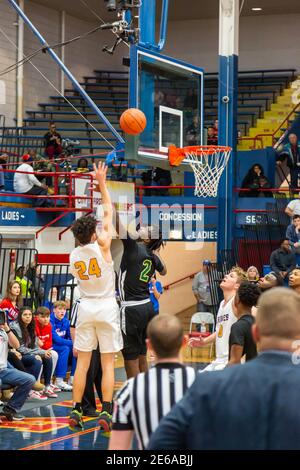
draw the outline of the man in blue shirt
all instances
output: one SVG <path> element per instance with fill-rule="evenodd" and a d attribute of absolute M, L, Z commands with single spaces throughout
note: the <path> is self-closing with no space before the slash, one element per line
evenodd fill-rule
<path fill-rule="evenodd" d="M 150 298 L 154 308 L 155 313 L 159 315 L 159 299 L 162 293 L 163 293 L 163 289 L 162 284 L 158 281 L 157 281 L 155 276 L 153 276 L 149 282 L 149 286 Z"/>
<path fill-rule="evenodd" d="M 245 364 L 236 365 L 217 372 L 199 374 L 194 383 L 182 399 L 160 423 L 150 440 L 148 449 L 197 450 L 207 449 L 220 450 L 267 450 L 300 449 L 300 409 L 299 405 L 300 373 L 299 341 L 300 335 L 300 295 L 291 290 L 279 287 L 267 291 L 259 298 L 256 321 L 252 328 L 253 337 L 258 346 L 259 355 Z"/>

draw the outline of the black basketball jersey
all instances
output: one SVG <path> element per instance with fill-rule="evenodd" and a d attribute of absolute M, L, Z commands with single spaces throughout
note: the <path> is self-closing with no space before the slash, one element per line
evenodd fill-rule
<path fill-rule="evenodd" d="M 120 298 L 123 301 L 138 301 L 148 299 L 150 295 L 149 292 L 149 282 L 155 271 L 162 272 L 164 267 L 159 257 L 150 251 L 145 243 L 136 241 L 129 238 L 123 241 L 124 251 L 121 262 L 118 282 Z"/>

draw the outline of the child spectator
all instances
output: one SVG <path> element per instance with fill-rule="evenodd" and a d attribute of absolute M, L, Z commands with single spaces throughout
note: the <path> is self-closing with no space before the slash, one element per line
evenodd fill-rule
<path fill-rule="evenodd" d="M 258 270 L 255 266 L 250 266 L 247 270 L 247 277 L 248 281 L 252 283 L 257 284 L 260 278 Z"/>
<path fill-rule="evenodd" d="M 152 303 L 154 308 L 155 314 L 159 314 L 159 299 L 162 293 L 163 293 L 163 289 L 162 284 L 158 281 L 156 279 L 154 275 L 150 280 L 149 285 L 150 299 Z"/>
<path fill-rule="evenodd" d="M 44 376 L 45 388 L 48 389 L 51 381 L 52 367 L 52 363 L 51 352 L 43 350 L 39 347 L 38 340 L 35 333 L 35 322 L 33 317 L 32 310 L 28 307 L 22 307 L 19 312 L 17 321 L 12 322 L 10 326 L 13 332 L 19 340 L 20 346 L 18 350 L 22 355 L 22 361 L 26 369 L 35 376 L 36 380 L 38 380 L 43 370 Z M 29 393 L 29 397 L 40 400 L 47 400 L 47 395 L 43 392 L 40 393 L 33 390 Z"/>
<path fill-rule="evenodd" d="M 76 366 L 76 360 L 73 356 L 73 344 L 70 331 L 70 321 L 65 317 L 67 304 L 63 301 L 55 301 L 53 311 L 51 314 L 50 319 L 52 326 L 53 349 L 58 353 L 58 360 L 56 370 L 56 386 L 65 391 L 72 391 L 72 381 Z M 71 375 L 68 383 L 64 382 L 68 368 L 69 360 L 72 360 Z"/>
<path fill-rule="evenodd" d="M 40 348 L 51 353 L 52 363 L 52 369 L 51 380 L 57 364 L 58 358 L 58 353 L 53 349 L 52 338 L 52 326 L 50 322 L 50 310 L 45 307 L 39 307 L 35 313 L 35 328 L 36 334 Z M 56 392 L 61 391 L 61 389 L 50 383 L 50 385 L 45 387 L 45 394 L 49 397 L 57 397 Z"/>
<path fill-rule="evenodd" d="M 21 286 L 17 280 L 11 280 L 8 285 L 5 297 L 2 300 L 0 304 L 0 309 L 2 309 L 6 312 L 6 316 L 8 324 L 13 321 L 17 320 L 20 306 L 22 305 Z"/>

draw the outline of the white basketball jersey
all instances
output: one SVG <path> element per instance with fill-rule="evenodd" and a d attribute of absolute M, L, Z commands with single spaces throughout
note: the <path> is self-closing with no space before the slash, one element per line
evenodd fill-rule
<path fill-rule="evenodd" d="M 237 317 L 233 314 L 233 305 L 234 297 L 232 297 L 224 306 L 224 299 L 221 303 L 218 311 L 216 323 L 216 361 L 221 362 L 228 362 L 229 354 L 229 338 L 232 324 L 233 324 L 237 321 Z"/>
<path fill-rule="evenodd" d="M 95 243 L 91 243 L 84 246 L 79 246 L 73 250 L 70 256 L 70 271 L 77 280 L 81 298 L 104 298 L 115 297 L 115 279 L 114 266 L 113 262 L 109 263 L 104 260 L 100 247 L 97 241 Z"/>

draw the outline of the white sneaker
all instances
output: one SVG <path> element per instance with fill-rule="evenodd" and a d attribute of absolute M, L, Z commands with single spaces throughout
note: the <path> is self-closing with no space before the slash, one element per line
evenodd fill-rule
<path fill-rule="evenodd" d="M 33 399 L 44 401 L 47 400 L 47 397 L 43 395 L 39 394 L 41 393 L 33 390 L 32 389 L 29 393 L 28 398 Z"/>
<path fill-rule="evenodd" d="M 60 389 L 57 385 L 53 384 L 50 384 L 50 387 L 51 389 L 54 393 L 61 392 L 61 387 Z"/>
<path fill-rule="evenodd" d="M 73 387 L 67 383 L 63 381 L 57 381 L 56 384 L 57 388 L 58 387 L 63 391 L 72 391 Z"/>

